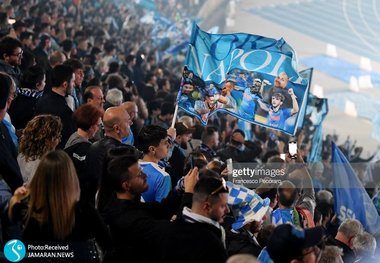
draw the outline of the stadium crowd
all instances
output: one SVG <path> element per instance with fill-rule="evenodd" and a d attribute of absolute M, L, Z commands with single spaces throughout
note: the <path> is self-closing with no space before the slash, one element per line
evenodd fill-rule
<path fill-rule="evenodd" d="M 319 161 L 308 162 L 313 136 L 313 127 L 306 127 L 297 133 L 298 153 L 295 159 L 287 156 L 289 136 L 257 125 L 244 126 L 233 116 L 218 114 L 211 117 L 207 126 L 203 127 L 197 119 L 180 112 L 172 128 L 177 93 L 180 85 L 185 49 L 172 50 L 172 46 L 181 46 L 177 39 L 189 37 L 188 25 L 202 7 L 202 1 L 160 0 L 156 1 L 64 0 L 4 0 L 0 10 L 0 186 L 1 244 L 15 238 L 32 245 L 71 245 L 75 255 L 73 259 L 58 259 L 62 262 L 319 262 L 380 262 L 380 253 L 377 247 L 380 233 L 368 233 L 359 220 L 339 217 L 335 212 L 332 185 L 331 142 L 338 142 L 338 135 L 327 135 L 323 143 Z M 361 157 L 363 149 L 348 139 L 340 148 L 351 162 L 380 214 L 378 163 Z M 230 158 L 234 167 L 246 163 L 260 167 L 284 169 L 279 183 L 261 182 L 250 189 L 233 183 Z M 48 258 L 26 257 L 27 262 L 56 262 Z M 159 20 L 151 13 L 159 14 Z"/>

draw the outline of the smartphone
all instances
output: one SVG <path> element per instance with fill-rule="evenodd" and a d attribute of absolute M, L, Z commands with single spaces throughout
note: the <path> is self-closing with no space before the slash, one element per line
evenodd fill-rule
<path fill-rule="evenodd" d="M 194 167 L 194 157 L 191 153 L 190 164 L 190 168 L 193 169 Z"/>
<path fill-rule="evenodd" d="M 295 159 L 297 158 L 297 143 L 296 138 L 290 138 L 288 143 L 289 153 L 290 158 Z"/>
<path fill-rule="evenodd" d="M 232 159 L 230 158 L 226 160 L 227 166 L 228 175 L 232 175 L 233 174 L 233 170 Z"/>

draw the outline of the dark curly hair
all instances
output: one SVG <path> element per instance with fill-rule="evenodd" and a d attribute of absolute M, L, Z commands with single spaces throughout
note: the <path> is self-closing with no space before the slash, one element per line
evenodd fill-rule
<path fill-rule="evenodd" d="M 53 149 L 56 143 L 54 141 L 60 138 L 62 129 L 62 123 L 59 117 L 51 115 L 40 115 L 35 117 L 27 123 L 20 140 L 19 153 L 23 154 L 26 161 L 32 161 L 38 159 L 43 155 Z"/>

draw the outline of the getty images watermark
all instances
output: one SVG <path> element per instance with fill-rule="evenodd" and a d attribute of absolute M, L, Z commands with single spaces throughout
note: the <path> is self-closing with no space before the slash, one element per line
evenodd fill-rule
<path fill-rule="evenodd" d="M 254 189 L 260 186 L 267 187 L 276 187 L 281 184 L 284 180 L 291 180 L 297 187 L 304 188 L 314 188 L 315 192 L 321 189 L 348 188 L 361 188 L 365 187 L 373 191 L 379 191 L 377 187 L 380 183 L 380 176 L 376 176 L 380 170 L 380 163 L 338 163 L 325 164 L 318 161 L 307 163 L 267 163 L 263 164 L 249 163 L 233 163 L 228 179 L 233 183 L 239 185 L 243 185 L 249 188 Z M 348 171 L 352 171 L 361 183 L 359 184 L 352 184 L 347 181 L 342 184 L 338 184 L 334 183 L 334 177 L 342 181 L 343 175 L 347 175 Z"/>
<path fill-rule="evenodd" d="M 260 165 L 255 163 L 233 163 L 232 171 L 230 173 L 229 179 L 232 183 L 245 186 L 249 188 L 256 188 L 262 184 L 272 184 L 279 185 L 283 181 L 287 171 L 287 168 L 283 165 L 277 163 L 273 164 Z"/>

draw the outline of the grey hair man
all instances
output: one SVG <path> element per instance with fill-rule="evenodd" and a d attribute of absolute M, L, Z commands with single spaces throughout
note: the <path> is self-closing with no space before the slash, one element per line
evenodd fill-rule
<path fill-rule="evenodd" d="M 345 219 L 339 227 L 336 235 L 334 239 L 330 238 L 326 243 L 328 245 L 332 245 L 337 246 L 343 249 L 343 260 L 345 263 L 350 262 L 355 262 L 355 255 L 353 249 L 353 241 L 356 236 L 363 233 L 363 227 L 361 223 L 357 220 L 355 219 Z"/>
<path fill-rule="evenodd" d="M 321 254 L 321 257 L 318 263 L 343 263 L 343 259 L 342 258 L 343 254 L 343 250 L 340 248 L 336 246 L 326 246 L 323 250 Z"/>
<path fill-rule="evenodd" d="M 363 233 L 356 236 L 353 240 L 353 249 L 356 255 L 357 261 L 355 262 L 367 262 L 369 263 L 374 262 L 378 262 L 374 257 L 376 249 L 377 243 L 375 238 L 370 234 L 366 232 L 363 232 Z"/>

